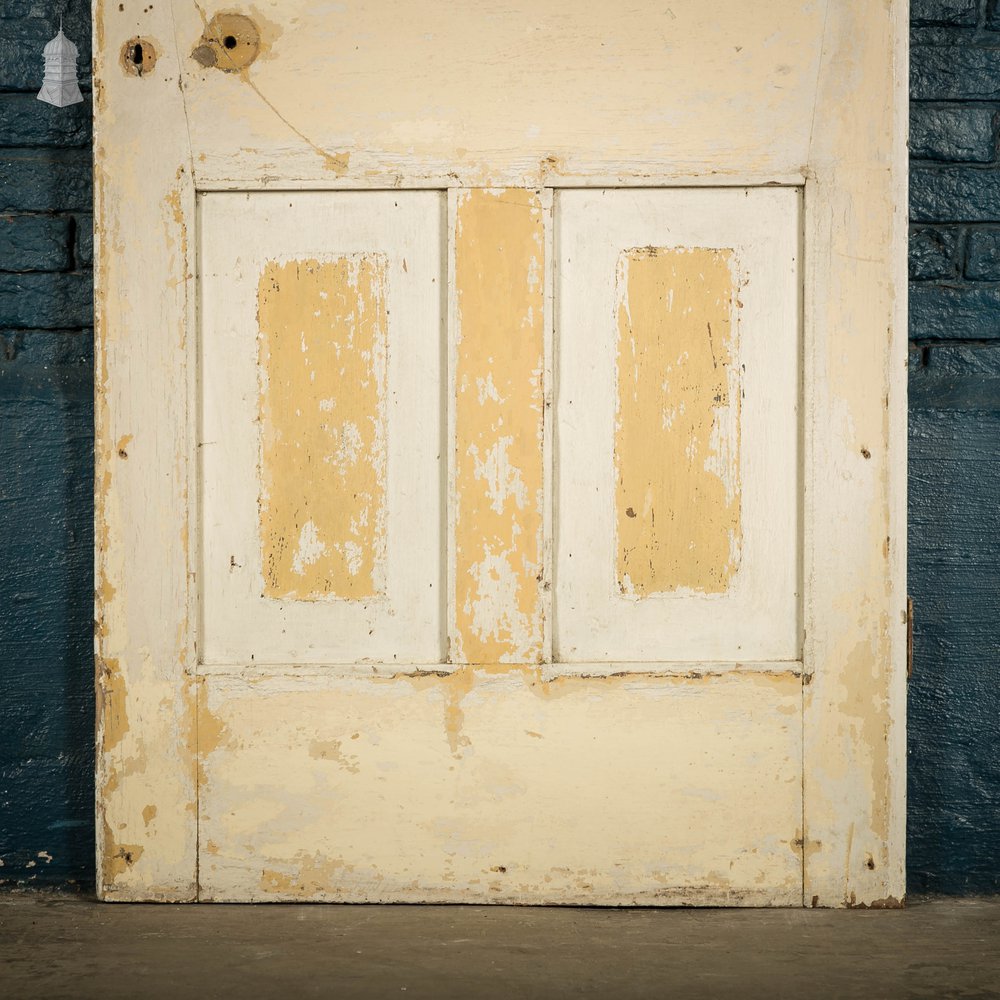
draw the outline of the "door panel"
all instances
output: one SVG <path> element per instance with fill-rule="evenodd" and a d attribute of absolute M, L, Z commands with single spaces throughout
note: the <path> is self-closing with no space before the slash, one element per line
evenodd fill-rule
<path fill-rule="evenodd" d="M 690 677 L 543 678 L 541 670 L 503 666 L 491 670 L 464 668 L 448 676 L 337 679 L 328 674 L 205 678 L 199 719 L 203 748 L 200 808 L 202 898 L 213 900 L 419 901 L 679 905 L 800 905 L 801 893 L 801 678 L 794 673 Z"/>
<path fill-rule="evenodd" d="M 202 551 L 204 576 L 202 656 L 206 664 L 269 663 L 440 662 L 444 654 L 443 307 L 446 278 L 442 247 L 445 201 L 439 192 L 205 194 L 200 205 Z"/>
<path fill-rule="evenodd" d="M 796 661 L 801 657 L 800 571 L 801 549 L 800 419 L 799 414 L 801 297 L 799 192 L 793 189 L 709 189 L 701 190 L 561 191 L 556 198 L 558 360 L 555 657 L 559 662 L 658 661 Z"/>
<path fill-rule="evenodd" d="M 547 514 L 546 347 L 551 320 L 547 306 L 547 217 L 542 192 L 519 189 L 474 189 L 454 193 L 451 208 L 451 392 L 451 566 L 450 661 L 457 664 L 538 663 L 548 660 Z"/>
<path fill-rule="evenodd" d="M 559 577 L 574 581 L 576 544 L 597 550 L 596 532 L 615 528 L 565 493 L 551 511 L 553 475 L 616 502 L 610 448 L 599 462 L 601 436 L 637 446 L 639 465 L 666 483 L 677 468 L 642 462 L 643 444 L 657 437 L 607 404 L 640 366 L 623 362 L 628 345 L 663 356 L 706 376 L 713 350 L 724 374 L 693 389 L 686 402 L 720 427 L 707 429 L 705 453 L 728 433 L 757 462 L 765 435 L 754 421 L 763 419 L 755 391 L 746 403 L 744 365 L 772 363 L 773 401 L 786 408 L 791 456 L 776 468 L 764 465 L 772 487 L 795 512 L 797 317 L 796 192 L 665 191 L 560 193 L 530 189 L 472 189 L 449 196 L 449 656 L 429 668 L 399 658 L 376 664 L 367 650 L 378 647 L 346 616 L 377 607 L 379 595 L 342 596 L 344 561 L 326 561 L 318 525 L 306 540 L 298 523 L 343 525 L 360 499 L 370 510 L 379 467 L 376 461 L 345 495 L 341 476 L 343 424 L 335 416 L 377 424 L 381 395 L 373 357 L 418 336 L 428 366 L 441 354 L 434 299 L 388 299 L 402 273 L 433 279 L 434 268 L 403 265 L 429 246 L 372 236 L 398 227 L 407 203 L 414 222 L 426 222 L 435 205 L 428 195 L 251 197 L 258 215 L 226 257 L 209 232 L 233 196 L 208 196 L 202 205 L 206 258 L 203 327 L 206 415 L 212 405 L 229 419 L 230 438 L 249 438 L 256 422 L 260 465 L 230 463 L 212 478 L 213 439 L 206 416 L 206 497 L 249 482 L 242 491 L 247 510 L 259 499 L 256 586 L 264 588 L 237 635 L 288 656 L 288 664 L 246 657 L 239 674 L 206 663 L 199 708 L 201 891 L 207 899 L 796 902 L 801 893 L 801 669 L 799 663 L 723 663 L 706 635 L 687 632 L 677 645 L 695 665 L 670 663 L 673 635 L 648 629 L 644 645 L 622 643 L 613 676 L 606 665 L 563 662 L 549 654 L 551 530 L 574 543 Z M 298 514 L 286 536 L 299 546 L 279 567 L 290 584 L 318 579 L 334 592 L 275 593 L 266 576 L 280 520 L 274 510 L 286 502 Z M 561 409 L 557 447 L 548 446 L 554 355 L 560 358 L 560 392 L 588 397 L 592 436 L 574 438 L 569 404 Z M 409 446 L 421 421 L 385 421 L 385 448 L 437 483 L 438 454 Z M 242 343 L 257 402 L 235 417 L 210 364 L 226 373 Z M 386 536 L 386 565 L 427 573 L 438 554 L 411 546 L 407 535 Z M 329 249 L 323 255 L 298 234 L 302 253 L 290 263 L 274 227 L 291 210 L 291 230 L 316 226 Z M 227 582 L 234 572 L 218 542 L 231 507 L 205 505 L 206 558 L 213 552 Z M 734 494 L 752 559 L 759 559 L 756 482 Z M 333 636 L 304 655 L 285 638 L 313 616 Z M 798 556 L 797 522 L 781 523 L 768 541 L 793 564 Z M 249 302 L 227 328 L 217 303 L 239 301 L 230 284 L 249 272 Z M 714 596 L 720 601 L 713 628 L 727 635 L 741 607 L 724 603 L 736 584 Z M 778 238 L 751 236 L 763 213 L 786 212 Z M 402 617 L 401 597 L 391 576 L 383 592 L 388 614 Z M 274 447 L 288 447 L 298 463 L 267 466 Z M 552 281 L 552 233 L 559 241 L 560 283 Z M 616 585 L 613 557 L 600 581 L 609 595 Z M 345 649 L 360 662 L 337 666 L 330 650 Z M 755 351 L 739 340 L 759 332 L 763 315 L 769 318 Z M 304 447 L 317 446 L 325 462 L 298 458 Z M 646 262 L 670 264 L 670 272 L 642 273 Z M 722 461 L 700 462 L 719 483 Z M 713 229 L 702 218 L 715 212 L 729 221 Z M 794 581 L 783 609 L 795 620 Z M 265 254 L 245 250 L 264 232 Z M 361 237 L 352 240 L 351 220 L 363 220 Z M 276 354 L 287 343 L 295 367 Z M 716 348 L 702 325 L 714 321 Z"/>

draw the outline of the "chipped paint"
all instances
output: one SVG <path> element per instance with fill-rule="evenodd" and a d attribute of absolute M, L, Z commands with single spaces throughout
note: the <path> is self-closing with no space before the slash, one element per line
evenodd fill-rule
<path fill-rule="evenodd" d="M 340 874 L 354 870 L 340 859 L 324 857 L 318 853 L 310 855 L 305 852 L 298 852 L 287 867 L 292 870 L 264 869 L 261 873 L 259 889 L 268 895 L 277 894 L 286 899 L 307 899 L 312 897 L 319 891 L 324 891 L 326 887 L 336 885 Z"/>
<path fill-rule="evenodd" d="M 204 68 L 216 68 L 227 73 L 239 72 L 252 64 L 259 54 L 261 42 L 260 32 L 253 19 L 243 14 L 223 12 L 215 15 L 205 26 L 204 31 L 191 53 L 192 59 Z"/>
<path fill-rule="evenodd" d="M 130 39 L 123 45 L 119 59 L 120 65 L 126 74 L 141 77 L 150 75 L 153 71 L 157 60 L 157 48 L 150 38 L 137 36 Z"/>
<path fill-rule="evenodd" d="M 281 10 L 283 55 L 230 74 L 206 72 L 186 55 L 203 29 L 197 7 L 155 5 L 142 13 L 142 31 L 165 40 L 155 73 L 140 85 L 117 65 L 121 41 L 138 30 L 135 15 L 97 1 L 95 20 L 98 221 L 97 614 L 99 669 L 121 672 L 126 728 L 100 712 L 114 749 L 99 758 L 99 892 L 112 898 L 193 898 L 195 884 L 191 683 L 195 627 L 186 610 L 198 561 L 189 559 L 185 531 L 197 407 L 187 404 L 194 311 L 185 292 L 191 268 L 184 229 L 194 224 L 193 180 L 177 178 L 177 163 L 196 163 L 205 188 L 311 185 L 442 187 L 460 184 L 608 184 L 809 182 L 805 256 L 820 279 L 806 285 L 808 314 L 806 491 L 807 761 L 805 843 L 823 845 L 808 856 L 806 887 L 822 904 L 886 903 L 902 888 L 902 706 L 895 621 L 905 556 L 900 461 L 906 450 L 895 353 L 885 340 L 887 319 L 899 344 L 902 276 L 887 277 L 889 252 L 902 246 L 889 206 L 902 206 L 903 93 L 887 94 L 894 75 L 905 86 L 905 34 L 892 40 L 890 17 L 903 24 L 902 4 L 778 1 L 766 11 L 723 0 L 721 13 L 693 0 L 672 0 L 670 20 L 660 12 L 623 19 L 618 9 L 577 8 L 573 32 L 557 31 L 550 12 L 520 1 L 504 12 L 477 0 L 450 22 L 423 0 L 400 10 L 401 21 L 359 45 L 372 20 L 362 7 L 329 16 L 292 0 Z M 245 691 L 225 677 L 202 728 L 202 898 L 387 898 L 509 901 L 794 902 L 803 884 L 788 844 L 800 815 L 796 712 L 802 680 L 705 699 L 700 680 L 659 686 L 645 677 L 519 688 L 522 666 L 511 662 L 508 676 L 471 671 L 446 684 L 332 682 L 325 692 L 277 676 Z M 483 414 L 457 426 L 478 451 L 455 453 L 476 512 L 460 529 L 515 511 L 533 515 L 537 484 L 516 449 L 533 436 L 506 418 L 530 412 L 496 375 L 512 356 L 508 336 L 499 363 L 487 353 L 466 387 Z M 474 659 L 483 646 L 493 659 L 537 650 L 529 577 L 539 558 L 462 582 L 475 601 L 456 603 L 452 651 Z M 358 773 L 309 754 L 309 747 L 354 731 Z M 773 797 L 717 760 L 754 760 L 784 778 Z M 536 18 L 548 58 L 544 95 L 526 67 L 538 47 L 522 45 L 525 18 Z M 324 538 L 320 521 L 293 536 L 304 572 Z M 710 775 L 717 813 L 700 787 L 678 800 L 672 775 Z M 164 139 L 153 159 L 140 138 L 151 119 Z M 554 845 L 537 836 L 538 816 L 557 816 Z M 127 463 L 114 450 L 124 433 L 135 433 Z M 510 531 L 490 548 L 490 555 L 514 551 Z M 663 129 L 663 94 L 671 95 L 670 128 Z M 881 418 L 883 386 L 892 398 L 891 415 Z M 853 849 L 843 840 L 848 818 L 856 828 Z M 431 96 L 453 97 L 443 116 Z M 644 805 L 644 822 L 631 822 L 636 801 Z M 888 571 L 881 546 L 893 537 Z M 775 87 L 774 66 L 791 67 Z M 696 811 L 686 825 L 677 802 Z M 143 810 L 160 804 L 147 828 Z M 468 52 L 481 54 L 470 77 Z M 762 843 L 764 859 L 743 848 Z"/>
<path fill-rule="evenodd" d="M 701 677 L 541 678 L 539 665 L 497 665 L 382 679 L 290 675 L 247 681 L 232 676 L 205 678 L 206 698 L 240 753 L 219 751 L 208 757 L 202 795 L 202 838 L 220 849 L 201 855 L 202 898 L 602 903 L 729 902 L 795 904 L 801 897 L 801 855 L 788 847 L 801 826 L 800 731 L 798 715 L 775 710 L 800 703 L 802 682 L 795 674 Z M 460 730 L 441 732 L 442 712 L 460 724 Z M 661 850 L 647 849 L 651 829 Z"/>
<path fill-rule="evenodd" d="M 108 753 L 119 745 L 129 730 L 129 725 L 126 706 L 126 681 L 116 659 L 103 659 L 99 664 L 97 691 L 99 700 L 98 709 L 98 717 L 102 720 L 101 733 L 101 747 L 104 753 Z"/>
<path fill-rule="evenodd" d="M 264 595 L 270 598 L 312 601 L 325 598 L 364 599 L 384 594 L 386 523 L 385 387 L 387 355 L 386 258 L 378 254 L 359 254 L 322 262 L 315 259 L 266 263 L 260 279 L 258 293 L 261 449 L 260 525 Z"/>
<path fill-rule="evenodd" d="M 627 250 L 619 257 L 617 277 L 617 398 L 615 435 L 617 584 L 623 595 L 638 598 L 681 590 L 715 595 L 726 592 L 739 566 L 742 540 L 739 467 L 740 383 L 737 308 L 738 283 L 734 252 L 727 249 L 643 247 Z"/>
<path fill-rule="evenodd" d="M 335 11 L 289 0 L 279 5 L 244 8 L 262 36 L 261 54 L 249 69 L 266 95 L 323 149 L 352 148 L 352 177 L 372 176 L 371 187 L 389 186 L 417 166 L 422 178 L 454 176 L 462 186 L 525 186 L 560 181 L 581 169 L 615 178 L 617 169 L 634 174 L 686 168 L 689 175 L 703 174 L 706 159 L 719 174 L 778 163 L 800 169 L 808 139 L 791 124 L 810 111 L 824 4 L 781 0 L 773 10 L 751 12 L 736 0 L 725 0 L 719 11 L 685 2 L 674 14 L 654 7 L 625 19 L 616 8 L 596 4 L 565 7 L 521 0 L 499 9 L 483 0 L 471 0 L 441 28 L 441 0 L 415 0 L 394 11 L 392 31 L 373 24 L 367 8 L 341 4 Z M 255 171 L 279 184 L 303 164 L 313 180 L 324 170 L 308 150 L 273 139 L 249 90 L 214 86 L 224 74 L 185 57 L 195 130 L 209 151 L 209 169 L 231 176 Z M 195 11 L 178 11 L 178 42 L 185 54 L 200 44 L 205 27 Z M 262 63 L 267 33 L 259 9 L 281 22 L 282 35 L 270 61 Z M 534 45 L 523 45 L 527 25 L 547 54 L 542 87 Z M 676 94 L 666 128 L 662 94 Z M 772 81 L 763 100 L 757 92 L 761 78 Z M 232 116 L 217 114 L 223 96 Z M 562 19 L 571 15 L 573 31 L 567 33 Z"/>
<path fill-rule="evenodd" d="M 455 379 L 454 557 L 455 561 L 452 660 L 458 663 L 521 663 L 539 660 L 543 646 L 543 343 L 544 227 L 541 201 L 537 191 L 513 190 L 466 190 L 457 197 L 454 239 L 454 293 L 457 303 Z"/>
<path fill-rule="evenodd" d="M 101 861 L 101 875 L 103 887 L 111 887 L 138 862 L 144 851 L 144 847 L 139 844 L 118 843 L 111 828 L 105 819 L 104 824 L 104 850 Z"/>

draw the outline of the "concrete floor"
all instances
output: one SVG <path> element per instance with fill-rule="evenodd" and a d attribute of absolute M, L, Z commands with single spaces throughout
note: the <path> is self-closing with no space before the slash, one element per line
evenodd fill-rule
<path fill-rule="evenodd" d="M 269 905 L 257 906 L 170 906 L 97 904 L 86 899 L 36 895 L 0 895 L 0 999 L 45 998 L 319 997 L 496 998 L 587 996 L 617 998 L 785 997 L 812 998 L 1000 997 L 1000 899 L 916 901 L 903 911 L 677 910 Z"/>

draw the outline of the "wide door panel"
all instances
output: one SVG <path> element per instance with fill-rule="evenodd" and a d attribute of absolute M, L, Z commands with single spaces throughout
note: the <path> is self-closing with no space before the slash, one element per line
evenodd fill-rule
<path fill-rule="evenodd" d="M 801 886 L 801 680 L 795 673 L 686 677 L 544 678 L 542 670 L 504 667 L 487 670 L 465 668 L 446 676 L 338 679 L 323 675 L 239 678 L 207 676 L 201 694 L 200 874 L 202 898 L 214 900 L 289 900 L 623 904 L 800 905 Z"/>

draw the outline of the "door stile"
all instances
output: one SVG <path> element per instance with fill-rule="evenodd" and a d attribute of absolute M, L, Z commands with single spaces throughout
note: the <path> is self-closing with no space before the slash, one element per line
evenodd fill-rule
<path fill-rule="evenodd" d="M 804 812 L 805 906 L 900 906 L 905 893 L 905 690 L 906 661 L 905 522 L 906 350 L 906 167 L 907 3 L 838 5 L 839 30 L 826 39 L 818 83 L 817 103 L 810 152 L 812 175 L 806 187 L 805 376 L 805 585 Z"/>
<path fill-rule="evenodd" d="M 191 402 L 193 372 L 195 197 L 184 96 L 169 4 L 142 12 L 99 3 L 95 16 L 95 538 L 95 646 L 97 707 L 96 804 L 97 894 L 103 900 L 187 901 L 196 898 L 196 698 L 191 531 L 194 484 L 194 411 Z M 118 58 L 138 35 L 155 67 L 146 74 L 131 73 Z M 148 142 L 151 122 L 155 122 L 155 142 Z"/>

